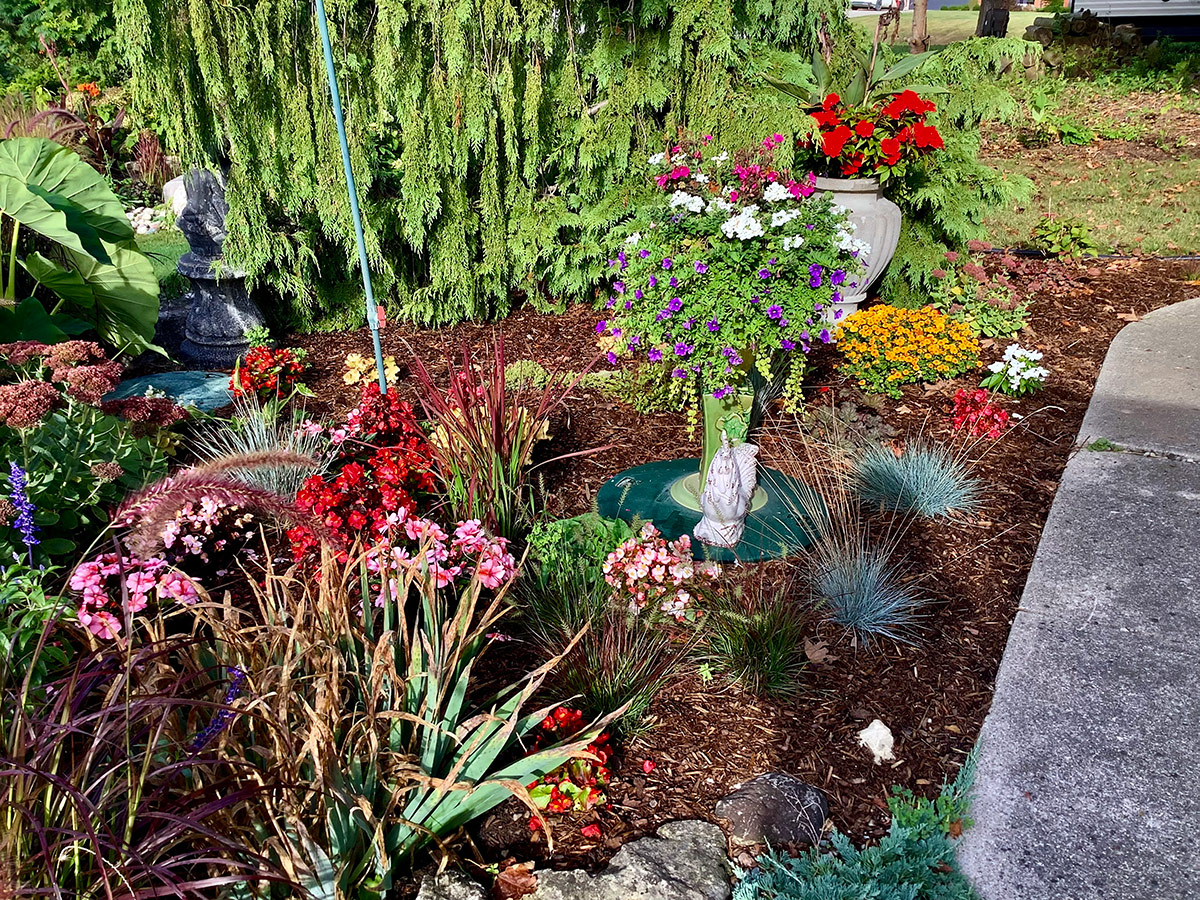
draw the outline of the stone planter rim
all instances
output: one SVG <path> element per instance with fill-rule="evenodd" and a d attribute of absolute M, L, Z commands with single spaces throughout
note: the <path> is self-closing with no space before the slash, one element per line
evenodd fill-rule
<path fill-rule="evenodd" d="M 881 184 L 878 178 L 874 177 L 868 178 L 840 178 L 825 176 L 815 176 L 814 185 L 817 190 L 836 191 L 855 193 L 878 193 L 881 189 Z"/>

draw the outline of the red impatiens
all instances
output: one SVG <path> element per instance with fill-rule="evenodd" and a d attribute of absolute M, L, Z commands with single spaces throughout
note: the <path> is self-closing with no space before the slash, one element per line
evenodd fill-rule
<path fill-rule="evenodd" d="M 819 108 L 808 115 L 818 124 L 819 145 L 807 140 L 801 142 L 801 149 L 816 150 L 823 159 L 826 174 L 845 177 L 879 177 L 882 181 L 894 174 L 902 174 L 907 163 L 943 146 L 943 140 L 935 126 L 928 124 L 925 118 L 936 106 L 911 90 L 906 90 L 892 96 L 888 101 L 874 108 L 847 108 L 838 94 L 827 95 Z"/>

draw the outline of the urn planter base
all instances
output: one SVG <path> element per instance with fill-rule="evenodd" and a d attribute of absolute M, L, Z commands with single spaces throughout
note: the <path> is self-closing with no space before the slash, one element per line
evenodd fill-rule
<path fill-rule="evenodd" d="M 697 493 L 688 490 L 699 486 L 699 460 L 695 457 L 650 463 L 626 470 L 602 486 L 597 497 L 597 511 L 605 517 L 622 518 L 629 523 L 651 521 L 666 538 L 673 540 L 684 534 L 691 535 L 701 518 Z M 722 562 L 752 562 L 789 556 L 811 545 L 813 529 L 801 511 L 820 501 L 811 487 L 774 469 L 760 467 L 758 471 L 759 485 L 752 502 L 741 541 L 732 550 L 692 541 L 695 556 Z"/>

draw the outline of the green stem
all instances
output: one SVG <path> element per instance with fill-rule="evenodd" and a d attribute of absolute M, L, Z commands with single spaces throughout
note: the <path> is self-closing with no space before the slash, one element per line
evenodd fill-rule
<path fill-rule="evenodd" d="M 15 301 L 15 290 L 17 259 L 17 251 L 20 227 L 19 222 L 14 219 L 11 238 L 8 272 L 8 278 L 4 296 L 6 300 Z"/>

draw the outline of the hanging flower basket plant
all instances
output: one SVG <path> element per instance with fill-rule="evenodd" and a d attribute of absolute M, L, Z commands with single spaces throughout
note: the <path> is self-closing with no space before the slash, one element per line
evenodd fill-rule
<path fill-rule="evenodd" d="M 623 230 L 624 241 L 610 262 L 613 282 L 597 332 L 611 364 L 626 356 L 642 360 L 670 372 L 678 393 L 694 403 L 702 394 L 719 401 L 750 389 L 753 371 L 784 384 L 787 397 L 797 398 L 808 350 L 833 338 L 822 315 L 836 304 L 845 285 L 861 273 L 859 258 L 867 249 L 829 198 L 814 195 L 813 177 L 808 173 L 795 177 L 773 165 L 773 154 L 783 138 L 777 134 L 751 150 L 715 152 L 709 137 L 678 145 L 649 159 L 662 195 Z"/>

